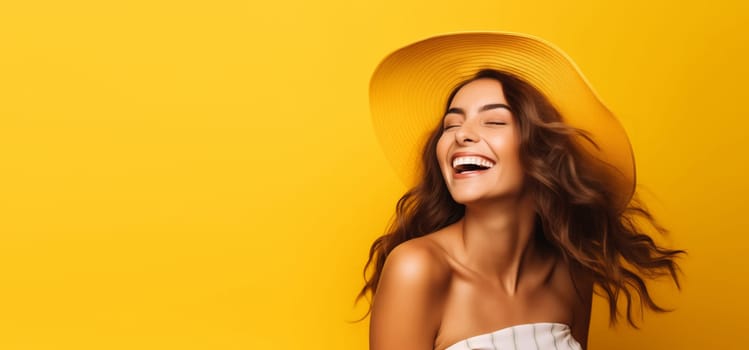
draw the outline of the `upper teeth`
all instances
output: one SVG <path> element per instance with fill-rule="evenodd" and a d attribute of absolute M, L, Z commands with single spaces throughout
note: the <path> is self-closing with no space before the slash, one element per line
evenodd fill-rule
<path fill-rule="evenodd" d="M 488 168 L 493 167 L 494 163 L 481 157 L 473 156 L 463 156 L 461 157 L 456 157 L 453 161 L 453 167 L 456 167 L 460 165 L 470 164 L 477 165 Z"/>

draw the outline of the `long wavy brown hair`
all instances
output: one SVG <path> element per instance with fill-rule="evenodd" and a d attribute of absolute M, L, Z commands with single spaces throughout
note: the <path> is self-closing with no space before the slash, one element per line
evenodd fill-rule
<path fill-rule="evenodd" d="M 479 78 L 491 78 L 500 81 L 521 133 L 520 156 L 526 176 L 526 183 L 536 203 L 536 235 L 553 246 L 561 257 L 577 270 L 589 274 L 597 287 L 595 292 L 608 298 L 610 323 L 615 324 L 620 313 L 617 306 L 620 299 L 624 295 L 627 322 L 636 328 L 632 312 L 634 306 L 645 307 L 657 312 L 668 311 L 653 301 L 645 280 L 667 276 L 680 288 L 678 274 L 680 270 L 676 259 L 686 251 L 666 248 L 656 243 L 645 231 L 649 226 L 659 234 L 666 234 L 667 230 L 658 223 L 650 212 L 636 196 L 623 208 L 612 189 L 616 174 L 612 168 L 586 151 L 583 142 L 597 148 L 592 136 L 585 131 L 565 124 L 561 115 L 543 95 L 528 83 L 508 73 L 491 70 L 484 70 L 454 88 L 447 102 L 446 109 L 459 89 L 466 84 Z M 442 122 L 431 132 L 423 149 L 420 181 L 398 200 L 395 213 L 385 234 L 376 239 L 372 245 L 364 269 L 365 284 L 356 298 L 356 302 L 369 293 L 374 297 L 386 258 L 396 246 L 408 240 L 434 232 L 460 220 L 465 212 L 465 206 L 454 201 L 447 188 L 436 157 L 436 145 L 442 133 Z M 371 312 L 371 304 L 363 319 Z"/>

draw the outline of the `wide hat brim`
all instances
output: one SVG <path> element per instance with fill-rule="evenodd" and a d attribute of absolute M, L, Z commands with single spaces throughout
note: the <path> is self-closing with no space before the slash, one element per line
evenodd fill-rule
<path fill-rule="evenodd" d="M 377 67 L 370 81 L 370 105 L 374 129 L 386 156 L 401 179 L 408 185 L 415 185 L 420 163 L 420 153 L 429 132 L 438 126 L 451 91 L 460 83 L 470 78 L 483 69 L 493 69 L 510 73 L 528 82 L 543 94 L 561 114 L 565 123 L 589 132 L 600 149 L 586 146 L 592 155 L 609 164 L 619 174 L 612 185 L 618 202 L 622 208 L 630 201 L 635 189 L 635 164 L 631 146 L 625 131 L 618 120 L 597 95 L 573 61 L 562 51 L 547 41 L 529 35 L 505 32 L 464 32 L 431 37 L 403 47 L 388 55 Z"/>

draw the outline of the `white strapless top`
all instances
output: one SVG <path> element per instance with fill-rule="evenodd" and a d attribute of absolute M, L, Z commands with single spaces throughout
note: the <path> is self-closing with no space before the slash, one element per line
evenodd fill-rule
<path fill-rule="evenodd" d="M 581 345 L 572 337 L 570 329 L 568 325 L 560 323 L 532 323 L 513 326 L 505 328 L 492 332 L 471 337 L 460 341 L 446 348 L 445 350 L 564 350 L 582 350 Z"/>

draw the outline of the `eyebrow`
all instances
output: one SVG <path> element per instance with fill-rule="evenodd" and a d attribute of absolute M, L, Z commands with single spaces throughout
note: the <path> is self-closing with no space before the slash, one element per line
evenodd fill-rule
<path fill-rule="evenodd" d="M 479 112 L 487 111 L 488 110 L 500 108 L 504 108 L 508 110 L 508 111 L 512 111 L 512 110 L 507 104 L 501 103 L 496 103 L 494 104 L 489 104 L 482 106 L 479 110 Z M 445 114 L 445 115 L 453 113 L 460 114 L 465 116 L 465 111 L 460 108 L 455 107 L 448 109 L 448 110 Z"/>

